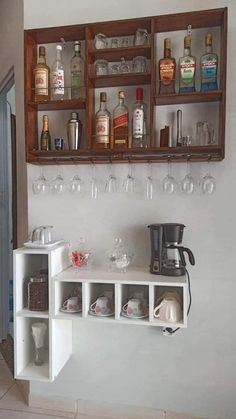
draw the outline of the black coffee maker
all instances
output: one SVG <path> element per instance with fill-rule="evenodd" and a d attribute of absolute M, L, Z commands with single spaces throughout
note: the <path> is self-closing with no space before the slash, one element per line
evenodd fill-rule
<path fill-rule="evenodd" d="M 150 273 L 171 276 L 180 276 L 185 274 L 186 270 L 185 271 L 186 262 L 184 253 L 188 254 L 190 264 L 194 266 L 195 262 L 193 253 L 188 248 L 181 246 L 183 235 L 185 225 L 174 223 L 165 223 L 161 224 L 152 224 L 148 226 L 150 228 L 151 248 L 151 254 Z"/>

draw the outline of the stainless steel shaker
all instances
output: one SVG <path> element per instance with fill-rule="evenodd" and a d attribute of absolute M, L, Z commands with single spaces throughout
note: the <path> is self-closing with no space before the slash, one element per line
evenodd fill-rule
<path fill-rule="evenodd" d="M 68 121 L 67 126 L 68 145 L 70 150 L 76 150 L 80 148 L 82 133 L 82 124 L 80 120 L 79 121 L 79 116 L 77 112 L 72 112 L 71 115 L 71 119 Z"/>

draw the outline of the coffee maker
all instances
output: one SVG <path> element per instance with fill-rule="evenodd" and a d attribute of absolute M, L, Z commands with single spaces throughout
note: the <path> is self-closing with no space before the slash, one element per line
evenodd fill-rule
<path fill-rule="evenodd" d="M 173 276 L 180 276 L 185 274 L 186 270 L 186 262 L 184 253 L 188 254 L 190 264 L 194 266 L 195 260 L 192 251 L 188 248 L 181 246 L 183 235 L 185 225 L 174 223 L 165 223 L 161 224 L 152 224 L 148 226 L 150 228 L 151 248 L 151 255 L 150 272 L 154 274 Z"/>

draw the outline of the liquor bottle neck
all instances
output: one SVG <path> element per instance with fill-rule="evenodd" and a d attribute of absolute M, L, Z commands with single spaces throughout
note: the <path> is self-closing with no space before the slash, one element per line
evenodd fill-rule
<path fill-rule="evenodd" d="M 106 102 L 105 101 L 101 101 L 100 104 L 100 109 L 101 111 L 105 111 L 106 109 Z"/>
<path fill-rule="evenodd" d="M 42 129 L 44 132 L 49 130 L 49 126 L 48 122 L 44 122 L 43 125 L 43 129 Z"/>
<path fill-rule="evenodd" d="M 171 58 L 171 50 L 169 48 L 165 48 L 164 51 L 164 58 Z"/>
<path fill-rule="evenodd" d="M 184 47 L 184 56 L 188 56 L 191 55 L 191 48 L 190 47 L 186 47 L 185 49 Z"/>
<path fill-rule="evenodd" d="M 45 56 L 39 56 L 38 61 L 39 64 L 46 64 L 46 61 Z"/>
<path fill-rule="evenodd" d="M 122 106 L 124 105 L 124 98 L 119 98 L 119 105 Z"/>
<path fill-rule="evenodd" d="M 56 60 L 59 62 L 61 62 L 61 51 L 59 50 L 57 50 L 56 55 Z"/>
<path fill-rule="evenodd" d="M 206 53 L 212 53 L 212 45 L 206 45 Z"/>

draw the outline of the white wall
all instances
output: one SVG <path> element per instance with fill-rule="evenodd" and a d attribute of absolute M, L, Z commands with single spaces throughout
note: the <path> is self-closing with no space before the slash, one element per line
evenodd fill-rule
<path fill-rule="evenodd" d="M 31 191 L 32 180 L 39 174 L 39 167 L 28 165 L 29 199 L 29 228 L 45 223 L 54 225 L 55 236 L 74 241 L 82 235 L 86 237 L 98 260 L 102 258 L 106 249 L 111 245 L 112 238 L 121 235 L 135 251 L 137 264 L 147 266 L 149 259 L 149 239 L 147 225 L 153 222 L 183 222 L 186 226 L 184 241 L 194 252 L 196 259 L 196 266 L 190 269 L 192 285 L 193 303 L 187 330 L 181 331 L 171 338 L 162 337 L 160 330 L 152 328 L 103 324 L 82 323 L 74 324 L 74 355 L 53 384 L 31 383 L 31 392 L 73 398 L 148 406 L 188 413 L 206 417 L 236 418 L 236 365 L 235 302 L 236 286 L 235 273 L 236 156 L 235 134 L 236 128 L 236 100 L 233 91 L 236 80 L 235 28 L 236 12 L 234 0 L 223 1 L 201 0 L 148 0 L 144 2 L 131 0 L 101 0 L 97 2 L 90 0 L 83 4 L 75 0 L 68 2 L 53 0 L 42 0 L 32 8 L 32 0 L 24 0 L 25 10 L 25 28 L 53 26 L 122 18 L 150 15 L 229 6 L 229 37 L 228 88 L 226 134 L 226 157 L 223 162 L 213 163 L 211 169 L 217 181 L 217 192 L 211 197 L 204 197 L 199 194 L 191 197 L 165 195 L 159 191 L 152 202 L 145 201 L 141 195 L 131 199 L 120 194 L 111 199 L 103 195 L 96 203 L 87 196 L 82 199 L 75 197 L 41 197 L 33 195 Z M 166 172 L 166 165 L 154 164 L 154 177 L 160 181 Z M 88 186 L 91 175 L 91 166 L 83 166 L 78 170 Z M 136 165 L 135 174 L 140 181 L 145 177 L 146 165 Z M 185 174 L 185 165 L 175 164 L 174 173 L 179 180 Z M 198 176 L 206 171 L 206 164 L 193 164 L 193 172 Z M 77 169 L 65 166 L 61 168 L 65 179 L 69 179 Z M 115 170 L 120 180 L 126 175 L 126 166 L 118 165 Z M 45 167 L 45 175 L 51 179 L 57 172 L 57 167 Z M 104 179 L 108 174 L 106 166 L 98 166 L 99 179 Z"/>
<path fill-rule="evenodd" d="M 0 6 L 0 47 L 1 55 L 0 78 L 0 90 L 8 79 L 10 69 L 14 71 L 15 81 L 16 113 L 17 152 L 17 211 L 19 220 L 17 228 L 18 242 L 20 246 L 25 239 L 27 228 L 27 188 L 26 190 L 27 177 L 25 159 L 24 119 L 24 76 L 23 31 L 23 0 L 14 0 L 10 2 L 6 0 L 2 0 Z"/>

